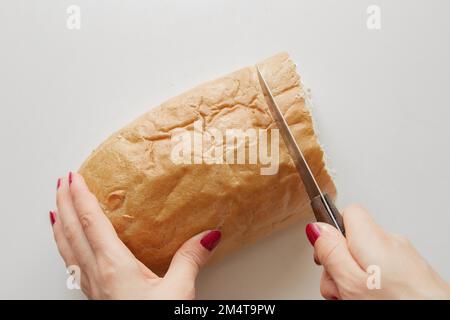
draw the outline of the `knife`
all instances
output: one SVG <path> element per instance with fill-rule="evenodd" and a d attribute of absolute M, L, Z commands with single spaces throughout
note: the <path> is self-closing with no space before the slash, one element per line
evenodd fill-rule
<path fill-rule="evenodd" d="M 342 217 L 329 195 L 322 192 L 305 158 L 292 133 L 269 88 L 257 65 L 256 68 L 259 80 L 259 81 L 271 114 L 277 125 L 280 133 L 304 185 L 307 193 L 310 199 L 310 203 L 316 219 L 319 222 L 324 222 L 332 225 L 335 227 L 345 236 L 345 230 Z"/>

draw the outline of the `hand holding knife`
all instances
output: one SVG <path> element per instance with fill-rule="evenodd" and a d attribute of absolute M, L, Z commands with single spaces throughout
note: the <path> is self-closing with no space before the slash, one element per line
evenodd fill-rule
<path fill-rule="evenodd" d="M 266 82 L 262 76 L 258 66 L 256 66 L 259 81 L 271 114 L 277 125 L 281 135 L 288 149 L 290 155 L 302 180 L 311 202 L 311 206 L 317 221 L 320 222 L 324 222 L 335 226 L 345 237 L 345 230 L 342 217 L 329 196 L 323 193 L 314 177 L 310 168 L 305 159 L 303 154 L 296 141 L 284 117 L 275 101 L 273 96 Z"/>

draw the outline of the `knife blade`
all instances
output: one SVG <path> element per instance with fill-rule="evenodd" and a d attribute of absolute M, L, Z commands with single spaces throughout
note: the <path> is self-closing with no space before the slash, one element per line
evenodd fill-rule
<path fill-rule="evenodd" d="M 285 144 L 304 185 L 307 193 L 310 199 L 312 208 L 317 221 L 328 223 L 336 227 L 345 236 L 345 230 L 342 217 L 330 197 L 322 192 L 305 158 L 292 133 L 286 120 L 276 102 L 266 82 L 260 71 L 258 66 L 256 66 L 259 82 L 271 114 L 277 126 Z"/>

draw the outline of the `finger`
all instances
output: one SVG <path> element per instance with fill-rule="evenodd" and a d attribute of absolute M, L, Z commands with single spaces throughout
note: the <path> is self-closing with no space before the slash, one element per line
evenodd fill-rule
<path fill-rule="evenodd" d="M 50 218 L 54 235 L 55 241 L 59 252 L 64 262 L 68 272 L 71 270 L 77 270 L 72 268 L 79 266 L 68 242 L 63 233 L 61 220 L 58 217 L 58 213 L 54 211 L 50 211 Z M 86 273 L 80 270 L 78 270 L 82 273 L 77 276 L 75 274 L 71 274 L 74 278 L 78 277 L 81 287 L 85 293 L 89 296 L 90 289 L 90 285 Z"/>
<path fill-rule="evenodd" d="M 73 265 L 77 265 L 76 259 L 68 242 L 64 235 L 61 222 L 56 211 L 50 211 L 50 219 L 52 224 L 54 237 L 58 250 L 60 254 L 64 261 L 66 267 Z"/>
<path fill-rule="evenodd" d="M 200 269 L 206 262 L 211 255 L 213 250 L 219 242 L 221 237 L 221 232 L 217 230 L 203 232 L 193 237 L 184 243 L 176 253 L 173 258 L 168 271 L 164 279 L 176 280 L 179 283 L 185 283 L 192 284 L 194 283 Z"/>
<path fill-rule="evenodd" d="M 325 299 L 330 300 L 336 300 L 340 299 L 340 296 L 339 291 L 335 283 L 325 269 L 322 274 L 320 286 L 320 290 L 321 294 Z"/>
<path fill-rule="evenodd" d="M 341 284 L 346 286 L 350 283 L 363 281 L 365 273 L 353 258 L 347 246 L 346 240 L 342 234 L 337 229 L 330 225 L 325 223 L 311 223 L 307 225 L 307 235 L 314 247 L 318 259 L 328 273 L 338 286 Z"/>
<path fill-rule="evenodd" d="M 353 204 L 344 209 L 343 214 L 343 218 L 346 230 L 346 236 L 349 249 L 358 264 L 365 270 L 370 265 L 379 263 L 378 259 L 382 256 L 388 240 L 388 234 L 377 224 L 375 222 L 367 211 L 361 206 Z"/>
<path fill-rule="evenodd" d="M 58 217 L 61 222 L 61 229 L 78 263 L 80 268 L 87 272 L 85 269 L 92 269 L 95 265 L 95 259 L 91 248 L 86 238 L 72 202 L 69 187 L 69 181 L 65 178 L 61 180 L 60 186 L 57 191 L 57 197 Z"/>
<path fill-rule="evenodd" d="M 321 263 L 318 258 L 316 251 L 314 251 L 313 258 L 315 264 L 319 266 L 321 265 Z"/>
<path fill-rule="evenodd" d="M 74 208 L 85 235 L 95 255 L 109 255 L 113 254 L 117 255 L 126 254 L 128 255 L 128 251 L 123 243 L 119 238 L 113 226 L 102 210 L 96 198 L 89 190 L 82 176 L 76 173 L 72 173 L 72 182 L 70 185 L 70 192 Z"/>

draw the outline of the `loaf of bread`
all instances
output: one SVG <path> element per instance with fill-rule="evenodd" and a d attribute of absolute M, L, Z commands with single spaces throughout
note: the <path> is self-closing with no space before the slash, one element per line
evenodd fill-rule
<path fill-rule="evenodd" d="M 213 260 L 293 223 L 305 214 L 313 218 L 308 196 L 281 137 L 279 139 L 279 161 L 277 174 L 262 174 L 262 163 L 217 163 L 209 164 L 204 162 L 180 163 L 173 160 L 172 155 L 174 134 L 181 131 L 192 132 L 196 121 L 201 121 L 203 129 L 215 128 L 219 130 L 238 129 L 253 129 L 261 131 L 276 129 L 259 83 L 255 66 L 250 66 L 213 81 L 207 82 L 156 107 L 111 136 L 92 153 L 79 170 L 84 177 L 90 189 L 97 197 L 106 215 L 111 221 L 120 237 L 138 259 L 159 275 L 163 275 L 167 269 L 174 253 L 184 241 L 203 230 L 218 229 L 222 230 L 222 240 L 214 255 Z M 262 61 L 258 65 L 288 122 L 321 188 L 333 198 L 336 194 L 335 186 L 325 167 L 324 155 L 315 135 L 311 115 L 305 104 L 305 94 L 294 64 L 285 52 Z"/>

